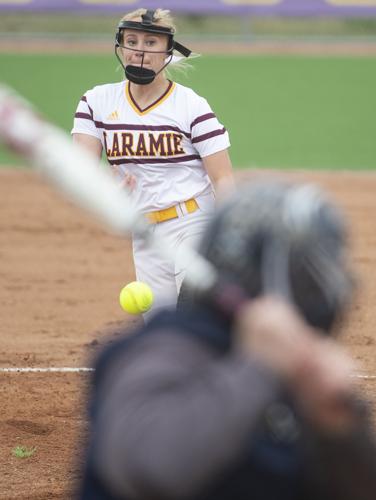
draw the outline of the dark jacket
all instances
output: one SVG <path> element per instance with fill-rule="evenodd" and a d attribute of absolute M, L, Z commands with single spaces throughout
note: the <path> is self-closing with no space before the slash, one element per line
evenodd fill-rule
<path fill-rule="evenodd" d="M 171 499 L 210 500 L 371 500 L 376 498 L 376 473 L 375 446 L 363 417 L 359 416 L 359 429 L 356 436 L 336 437 L 319 435 L 295 411 L 293 401 L 277 378 L 262 366 L 236 353 L 231 344 L 230 325 L 223 319 L 205 309 L 196 308 L 190 311 L 162 312 L 140 331 L 115 343 L 103 353 L 96 364 L 91 412 L 92 430 L 81 500 L 167 500 Z M 362 485 L 357 480 L 357 473 L 362 473 Z"/>

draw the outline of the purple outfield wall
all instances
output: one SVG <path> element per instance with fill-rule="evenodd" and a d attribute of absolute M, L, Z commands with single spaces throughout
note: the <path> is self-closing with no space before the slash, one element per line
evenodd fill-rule
<path fill-rule="evenodd" d="M 201 13 L 271 15 L 302 16 L 356 16 L 367 17 L 376 15 L 376 0 L 116 0 L 12 0 L 0 0 L 0 11 L 58 11 L 97 12 L 126 12 L 140 7 L 153 8 L 161 7 L 170 9 L 174 12 Z"/>

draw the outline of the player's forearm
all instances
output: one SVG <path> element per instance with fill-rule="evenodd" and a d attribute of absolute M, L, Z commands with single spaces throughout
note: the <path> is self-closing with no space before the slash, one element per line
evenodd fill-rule
<path fill-rule="evenodd" d="M 100 141 L 96 138 L 92 136 L 85 134 L 78 133 L 74 133 L 72 137 L 74 143 L 79 145 L 91 154 L 99 161 L 100 161 L 102 154 L 102 145 Z"/>
<path fill-rule="evenodd" d="M 227 195 L 231 194 L 235 188 L 235 181 L 234 179 L 231 161 L 227 150 L 223 150 L 203 158 L 203 163 L 214 188 L 217 198 L 220 199 Z"/>
<path fill-rule="evenodd" d="M 234 176 L 231 174 L 219 178 L 212 181 L 217 200 L 219 201 L 229 195 L 235 190 L 236 186 Z"/>

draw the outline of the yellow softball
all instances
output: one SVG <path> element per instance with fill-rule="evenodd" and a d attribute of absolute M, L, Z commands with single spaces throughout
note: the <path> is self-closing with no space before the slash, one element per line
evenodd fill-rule
<path fill-rule="evenodd" d="M 139 281 L 133 281 L 125 286 L 120 293 L 119 299 L 120 305 L 122 309 L 130 314 L 136 315 L 143 313 L 147 311 L 151 308 L 154 299 L 152 290 L 147 284 Z"/>

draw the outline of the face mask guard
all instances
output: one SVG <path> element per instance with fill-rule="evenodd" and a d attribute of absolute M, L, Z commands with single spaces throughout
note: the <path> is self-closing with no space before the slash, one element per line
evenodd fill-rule
<path fill-rule="evenodd" d="M 125 72 L 125 75 L 128 80 L 139 85 L 146 85 L 152 82 L 159 73 L 161 73 L 172 60 L 173 53 L 174 49 L 187 58 L 191 54 L 190 50 L 174 40 L 175 29 L 155 24 L 155 10 L 149 10 L 141 16 L 142 22 L 134 21 L 121 21 L 118 26 L 118 30 L 115 37 L 115 54 Z M 152 51 L 135 49 L 123 46 L 123 29 L 137 30 L 148 33 L 168 35 L 168 43 L 167 50 L 163 51 Z M 167 61 L 158 72 L 144 67 L 144 58 L 146 53 L 151 53 L 155 54 L 162 53 L 168 56 Z M 141 62 L 140 66 L 128 65 L 125 66 L 118 52 L 119 47 L 129 51 L 142 52 Z"/>

